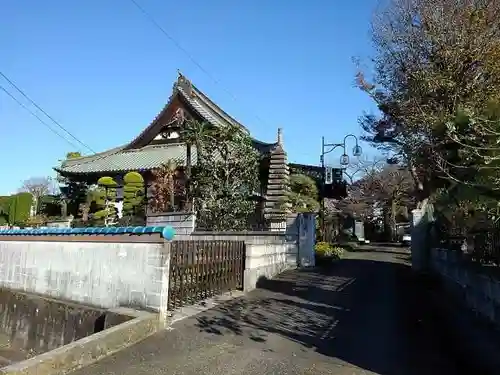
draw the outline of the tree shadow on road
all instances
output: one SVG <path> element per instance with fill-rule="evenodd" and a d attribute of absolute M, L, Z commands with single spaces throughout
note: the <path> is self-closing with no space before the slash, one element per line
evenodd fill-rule
<path fill-rule="evenodd" d="M 448 371 L 440 360 L 439 344 L 429 341 L 435 339 L 427 322 L 430 318 L 423 307 L 423 294 L 411 279 L 409 267 L 405 264 L 357 259 L 346 259 L 331 267 L 306 271 L 289 271 L 272 280 L 266 279 L 259 280 L 258 289 L 244 297 L 230 301 L 197 317 L 197 326 L 203 331 L 218 335 L 230 334 L 244 335 L 256 342 L 266 342 L 269 334 L 279 335 L 329 357 L 334 357 L 366 370 L 385 375 L 436 374 L 458 373 Z"/>

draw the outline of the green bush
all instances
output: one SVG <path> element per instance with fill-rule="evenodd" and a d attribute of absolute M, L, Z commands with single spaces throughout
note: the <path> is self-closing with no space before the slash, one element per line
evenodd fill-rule
<path fill-rule="evenodd" d="M 117 190 L 117 184 L 115 180 L 111 177 L 107 176 L 103 176 L 97 181 L 98 187 L 95 196 L 96 200 L 95 202 L 99 210 L 92 215 L 92 219 L 98 222 L 105 221 L 105 222 L 109 220 L 114 221 L 117 215 L 117 210 L 113 203 L 115 202 Z"/>
<path fill-rule="evenodd" d="M 133 172 L 128 172 L 124 177 L 124 183 L 127 184 L 135 184 L 142 185 L 144 184 L 144 180 L 140 173 L 132 171 Z"/>
<path fill-rule="evenodd" d="M 140 214 L 142 208 L 141 205 L 145 202 L 144 191 L 144 181 L 141 175 L 137 172 L 128 172 L 124 177 L 123 202 L 123 212 L 124 216 L 129 216 L 136 215 Z"/>
<path fill-rule="evenodd" d="M 103 187 L 106 188 L 113 188 L 117 186 L 117 184 L 113 178 L 112 177 L 104 176 L 100 178 L 99 179 L 97 183 L 98 185 Z"/>

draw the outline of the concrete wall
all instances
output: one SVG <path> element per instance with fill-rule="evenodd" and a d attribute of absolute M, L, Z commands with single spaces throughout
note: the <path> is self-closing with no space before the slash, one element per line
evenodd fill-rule
<path fill-rule="evenodd" d="M 430 269 L 433 275 L 437 276 L 438 284 L 431 287 L 429 291 L 432 296 L 431 303 L 439 316 L 446 330 L 449 334 L 455 350 L 477 366 L 477 373 L 496 374 L 500 366 L 500 337 L 499 333 L 500 323 L 500 281 L 488 273 L 488 267 L 475 266 L 468 261 L 464 260 L 461 253 L 444 249 L 431 249 L 430 254 Z"/>
<path fill-rule="evenodd" d="M 457 252 L 444 249 L 431 249 L 431 270 L 440 276 L 446 291 L 462 301 L 470 310 L 474 311 L 493 323 L 496 327 L 500 328 L 500 280 L 490 276 L 474 268 L 473 265 L 463 260 L 463 255 Z"/>
<path fill-rule="evenodd" d="M 72 301 L 104 308 L 133 307 L 158 311 L 164 319 L 167 311 L 170 255 L 170 243 L 162 239 L 160 234 L 109 234 L 0 235 L 0 287 Z M 246 250 L 244 277 L 244 291 L 253 290 L 261 277 L 271 278 L 284 271 L 302 265 L 312 265 L 309 259 L 313 253 L 314 239 L 314 219 L 310 218 L 289 220 L 285 232 L 227 232 L 223 233 L 199 232 L 188 234 L 178 233 L 173 240 L 236 240 L 245 242 Z"/>
<path fill-rule="evenodd" d="M 51 296 L 55 298 L 79 302 L 105 308 L 111 308 L 123 306 L 134 306 L 164 312 L 167 301 L 169 252 L 168 245 L 160 236 L 148 235 L 129 236 L 125 235 L 91 235 L 71 236 L 0 236 L 0 287 Z"/>

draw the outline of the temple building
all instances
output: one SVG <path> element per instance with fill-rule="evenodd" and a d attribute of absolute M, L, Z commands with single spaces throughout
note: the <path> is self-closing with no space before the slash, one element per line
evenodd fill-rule
<path fill-rule="evenodd" d="M 247 128 L 225 112 L 196 87 L 184 76 L 179 73 L 178 80 L 174 83 L 172 93 L 167 103 L 146 128 L 132 140 L 128 144 L 95 154 L 66 160 L 59 166 L 54 169 L 61 175 L 73 180 L 85 181 L 90 184 L 96 183 L 99 178 L 103 176 L 113 177 L 120 187 L 123 176 L 130 171 L 136 171 L 142 174 L 147 185 L 152 179 L 151 171 L 172 160 L 181 161 L 181 167 L 186 165 L 187 155 L 187 148 L 182 138 L 182 127 L 187 119 L 191 119 L 209 124 L 216 127 L 222 127 L 230 124 L 240 127 L 245 133 L 250 134 Z M 277 140 L 271 143 L 253 139 L 253 144 L 262 156 L 261 175 L 261 191 L 255 193 L 261 197 L 262 204 L 261 208 L 268 219 L 286 214 L 287 207 L 279 204 L 280 199 L 284 196 L 289 173 L 289 167 L 283 143 L 281 129 L 277 129 Z M 294 165 L 293 170 L 315 170 L 320 167 Z M 196 149 L 191 152 L 191 164 L 196 165 Z"/>

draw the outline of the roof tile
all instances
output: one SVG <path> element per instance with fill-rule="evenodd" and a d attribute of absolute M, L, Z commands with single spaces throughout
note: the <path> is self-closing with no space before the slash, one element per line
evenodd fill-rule
<path fill-rule="evenodd" d="M 163 145 L 147 146 L 141 149 L 125 150 L 118 149 L 113 152 L 104 153 L 85 158 L 79 158 L 74 160 L 70 160 L 61 166 L 61 170 L 67 173 L 74 173 L 78 174 L 114 171 L 149 170 L 160 166 L 172 160 L 177 160 L 184 166 L 186 162 L 186 146 L 183 144 L 171 144 L 167 145 Z M 192 148 L 192 163 L 196 165 L 196 149 Z"/>

